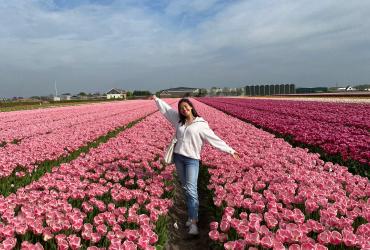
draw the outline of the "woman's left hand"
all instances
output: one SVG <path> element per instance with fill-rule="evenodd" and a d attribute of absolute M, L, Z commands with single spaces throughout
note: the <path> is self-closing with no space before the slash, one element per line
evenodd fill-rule
<path fill-rule="evenodd" d="M 235 160 L 239 160 L 240 158 L 238 153 L 236 152 L 235 151 L 232 155 Z"/>

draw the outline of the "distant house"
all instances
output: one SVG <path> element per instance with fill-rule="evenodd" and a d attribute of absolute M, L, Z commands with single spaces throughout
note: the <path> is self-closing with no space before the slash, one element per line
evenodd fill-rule
<path fill-rule="evenodd" d="M 119 89 L 115 88 L 112 89 L 106 93 L 107 99 L 125 99 L 126 101 L 127 97 L 127 92 L 124 90 Z"/>
<path fill-rule="evenodd" d="M 176 87 L 178 88 L 173 88 L 167 89 L 160 91 L 160 97 L 178 97 L 195 96 L 199 94 L 200 90 L 199 88 L 180 87 Z"/>
<path fill-rule="evenodd" d="M 71 94 L 69 93 L 65 93 L 61 95 L 60 98 L 62 100 L 71 100 Z"/>

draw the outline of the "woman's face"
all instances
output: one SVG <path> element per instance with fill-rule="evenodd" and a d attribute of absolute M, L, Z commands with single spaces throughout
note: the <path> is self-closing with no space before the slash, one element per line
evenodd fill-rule
<path fill-rule="evenodd" d="M 192 115 L 192 108 L 188 103 L 184 102 L 180 103 L 180 110 L 181 114 L 188 118 L 189 117 Z"/>

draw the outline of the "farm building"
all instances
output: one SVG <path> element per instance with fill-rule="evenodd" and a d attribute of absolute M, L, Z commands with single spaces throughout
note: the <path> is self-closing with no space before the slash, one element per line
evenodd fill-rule
<path fill-rule="evenodd" d="M 107 95 L 107 99 L 125 99 L 126 101 L 127 97 L 127 92 L 124 90 L 119 89 L 115 88 L 111 89 L 111 90 L 107 92 L 106 97 Z"/>
<path fill-rule="evenodd" d="M 167 89 L 160 91 L 160 97 L 180 97 L 191 96 L 195 96 L 199 94 L 200 93 L 200 89 L 198 88 L 180 87 L 176 87 L 178 88 L 173 88 Z"/>

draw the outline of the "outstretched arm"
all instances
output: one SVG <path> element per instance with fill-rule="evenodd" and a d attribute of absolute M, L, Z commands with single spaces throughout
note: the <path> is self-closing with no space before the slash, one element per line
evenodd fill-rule
<path fill-rule="evenodd" d="M 207 123 L 206 129 L 205 127 L 201 132 L 201 135 L 202 139 L 207 141 L 209 143 L 214 147 L 222 151 L 233 155 L 235 159 L 236 155 L 236 151 L 229 146 L 221 139 L 217 136 L 211 128 L 210 128 Z"/>
<path fill-rule="evenodd" d="M 171 124 L 175 127 L 176 127 L 176 125 L 179 121 L 179 116 L 177 111 L 175 110 L 168 104 L 154 95 L 153 94 L 152 99 L 154 99 L 159 110 Z"/>

